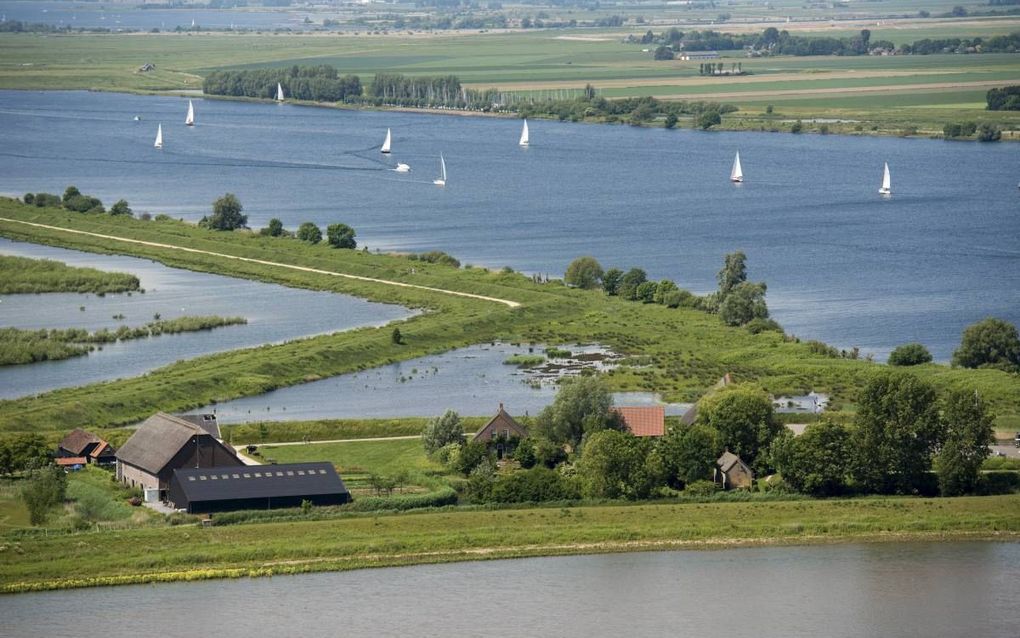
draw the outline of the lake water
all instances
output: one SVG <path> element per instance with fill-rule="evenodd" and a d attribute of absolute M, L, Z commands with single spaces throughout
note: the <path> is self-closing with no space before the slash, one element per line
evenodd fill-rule
<path fill-rule="evenodd" d="M 189 28 L 194 20 L 196 25 L 206 29 L 225 29 L 232 27 L 243 29 L 281 29 L 304 30 L 312 26 L 303 22 L 306 16 L 311 15 L 311 19 L 321 24 L 323 17 L 335 17 L 328 14 L 310 14 L 306 11 L 282 10 L 240 10 L 236 11 L 192 8 L 138 10 L 131 4 L 117 4 L 106 2 L 55 2 L 31 0 L 0 0 L 0 14 L 11 20 L 75 28 L 98 28 L 114 30 L 172 30 L 179 26 Z"/>
<path fill-rule="evenodd" d="M 257 420 L 297 420 L 339 418 L 389 418 L 440 415 L 449 408 L 463 415 L 483 415 L 494 413 L 501 401 L 510 413 L 519 416 L 534 415 L 555 399 L 557 374 L 503 364 L 508 357 L 518 354 L 541 353 L 544 348 L 502 343 L 477 345 L 363 371 L 284 388 L 261 395 L 243 398 L 203 407 L 194 413 L 216 412 L 219 422 L 233 423 Z M 653 405 L 659 403 L 659 396 L 653 393 L 630 392 L 614 394 L 615 405 Z M 605 351 L 597 346 L 568 346 L 574 354 Z M 680 415 L 688 408 L 689 404 L 671 404 L 666 406 L 667 414 Z"/>
<path fill-rule="evenodd" d="M 112 638 L 157 634 L 170 638 L 214 634 L 226 638 L 277 635 L 311 638 L 343 636 L 686 636 L 751 635 L 762 638 L 828 637 L 1015 638 L 1020 617 L 1020 544 L 974 542 L 968 543 L 903 543 L 761 548 L 562 557 L 421 566 L 255 579 L 122 587 L 0 596 L 1 636 L 79 637 L 84 617 L 104 620 L 102 635 Z"/>
<path fill-rule="evenodd" d="M 94 254 L 0 239 L 0 254 L 52 259 L 72 265 L 136 274 L 145 293 L 98 295 L 63 293 L 0 296 L 0 326 L 28 329 L 53 328 L 115 329 L 120 325 L 138 326 L 152 321 L 156 312 L 164 319 L 202 315 L 243 316 L 248 324 L 107 344 L 88 355 L 59 361 L 0 367 L 0 398 L 10 398 L 99 381 L 134 376 L 173 362 L 212 353 L 370 325 L 381 325 L 413 314 L 408 309 L 394 305 L 373 303 L 349 296 L 293 288 L 171 268 L 152 261 L 130 257 Z M 112 319 L 123 313 L 124 320 Z"/>
<path fill-rule="evenodd" d="M 559 275 L 574 256 L 591 253 L 607 267 L 641 266 L 654 278 L 668 277 L 697 292 L 712 291 L 725 252 L 746 251 L 751 280 L 766 280 L 771 313 L 793 334 L 884 357 L 896 345 L 914 340 L 926 344 L 938 360 L 948 360 L 964 326 L 990 315 L 1020 324 L 1020 146 L 927 140 L 649 129 L 532 121 L 530 149 L 517 147 L 520 120 L 366 112 L 206 100 L 196 100 L 198 126 L 185 128 L 186 99 L 77 92 L 0 92 L 0 193 L 61 192 L 70 182 L 110 203 L 123 196 L 138 210 L 198 220 L 225 190 L 238 194 L 255 228 L 278 216 L 292 229 L 302 222 L 345 222 L 357 228 L 359 244 L 382 250 L 444 250 L 469 263 Z M 877 194 L 884 160 L 891 166 L 894 196 L 883 199 Z M 727 180 L 736 150 L 740 149 L 746 182 L 736 187 Z M 450 176 L 445 190 L 433 186 L 440 152 L 445 154 Z M 388 127 L 394 131 L 393 156 L 384 159 L 377 150 Z M 157 122 L 164 124 L 164 150 L 152 148 Z M 399 161 L 412 165 L 409 175 L 388 170 Z"/>

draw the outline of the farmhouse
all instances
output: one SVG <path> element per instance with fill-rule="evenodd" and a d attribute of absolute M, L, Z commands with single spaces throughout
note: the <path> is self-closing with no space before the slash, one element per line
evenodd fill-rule
<path fill-rule="evenodd" d="M 717 51 L 692 51 L 688 52 L 684 51 L 678 55 L 678 59 L 684 61 L 717 59 L 720 57 Z"/>
<path fill-rule="evenodd" d="M 744 488 L 751 488 L 753 479 L 753 472 L 739 457 L 727 450 L 716 462 L 716 468 L 714 474 L 714 480 L 721 485 L 723 489 Z"/>
<path fill-rule="evenodd" d="M 57 446 L 57 459 L 79 458 L 84 459 L 81 464 L 92 463 L 101 465 L 114 463 L 116 459 L 116 451 L 109 443 L 92 433 L 77 428 L 66 435 Z M 58 460 L 58 464 L 67 465 L 67 461 L 61 464 Z"/>
<path fill-rule="evenodd" d="M 618 407 L 614 409 L 622 418 L 626 426 L 635 437 L 661 437 L 665 435 L 665 410 L 663 406 L 643 406 L 641 407 Z"/>
<path fill-rule="evenodd" d="M 489 422 L 474 435 L 472 441 L 482 442 L 494 447 L 498 459 L 502 459 L 512 454 L 517 440 L 528 437 L 527 429 L 516 421 L 506 412 L 502 403 L 500 403 L 497 413 Z"/>
<path fill-rule="evenodd" d="M 204 426 L 197 424 L 194 416 L 182 417 L 159 412 L 143 422 L 117 453 L 117 479 L 126 485 L 142 488 L 147 491 L 158 491 L 159 500 L 164 499 L 174 470 L 184 468 L 238 467 L 244 464 L 233 451 L 211 434 L 210 421 L 200 421 Z M 146 497 L 154 500 L 155 493 Z M 211 422 L 215 425 L 214 417 Z"/>
<path fill-rule="evenodd" d="M 350 493 L 332 465 L 328 461 L 279 465 L 175 469 L 170 479 L 167 499 L 175 508 L 185 510 L 189 513 L 205 513 L 247 509 L 270 509 L 300 506 L 304 500 L 316 505 L 339 505 L 351 501 Z"/>

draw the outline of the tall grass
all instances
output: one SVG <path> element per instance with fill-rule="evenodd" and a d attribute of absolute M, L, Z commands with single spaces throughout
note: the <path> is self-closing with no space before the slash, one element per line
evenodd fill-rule
<path fill-rule="evenodd" d="M 139 290 L 140 284 L 136 276 L 124 273 L 106 272 L 91 268 L 72 267 L 57 261 L 0 255 L 0 294 L 20 294 L 54 292 L 98 293 L 104 294 Z"/>

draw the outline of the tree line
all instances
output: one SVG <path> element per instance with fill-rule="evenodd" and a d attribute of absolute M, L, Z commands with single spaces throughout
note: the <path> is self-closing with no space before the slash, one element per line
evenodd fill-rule
<path fill-rule="evenodd" d="M 681 288 L 671 280 L 651 281 L 642 268 L 632 268 L 625 272 L 618 268 L 604 269 L 594 257 L 586 256 L 575 259 L 569 264 L 564 276 L 565 284 L 584 289 L 602 289 L 607 295 L 644 303 L 656 303 L 672 308 L 685 307 L 718 314 L 724 323 L 731 326 L 745 326 L 752 332 L 782 329 L 776 322 L 770 319 L 765 298 L 767 287 L 764 282 L 749 282 L 747 278 L 746 255 L 739 251 L 725 255 L 724 266 L 717 275 L 718 290 L 708 295 L 698 296 Z"/>
<path fill-rule="evenodd" d="M 328 65 L 310 66 L 295 66 L 278 69 L 258 69 L 213 71 L 203 80 L 203 91 L 208 94 L 268 99 L 275 98 L 278 84 L 282 86 L 287 97 L 302 100 L 334 102 L 342 102 L 361 97 L 364 90 L 358 75 L 339 75 L 336 68 Z"/>
<path fill-rule="evenodd" d="M 986 95 L 987 106 L 987 110 L 995 111 L 1008 110 L 1020 110 L 1020 85 L 1011 85 L 1006 87 L 990 89 Z"/>
<path fill-rule="evenodd" d="M 757 479 L 752 491 L 828 496 L 879 494 L 953 495 L 1012 491 L 1020 486 L 1016 473 L 981 474 L 981 468 L 993 440 L 992 419 L 982 399 L 971 389 L 938 394 L 933 386 L 906 372 L 884 371 L 873 376 L 857 397 L 858 411 L 848 424 L 826 419 L 811 424 L 797 437 L 777 420 L 770 396 L 755 386 L 739 385 L 710 393 L 699 402 L 693 424 L 673 423 L 663 438 L 635 437 L 613 407 L 612 395 L 600 377 L 582 377 L 565 380 L 552 404 L 528 422 L 528 437 L 496 437 L 495 442 L 466 441 L 459 415 L 451 411 L 429 422 L 421 438 L 430 457 L 465 477 L 460 494 L 470 502 L 531 502 L 584 499 L 642 499 L 681 496 L 700 498 L 714 494 L 720 487 L 713 481 L 717 460 L 725 450 L 736 454 L 753 470 Z M 494 453 L 496 445 L 512 450 L 513 465 L 499 469 Z"/>
<path fill-rule="evenodd" d="M 682 32 L 674 27 L 657 35 L 649 30 L 639 38 L 631 36 L 630 41 L 645 44 L 657 44 L 670 50 L 668 56 L 656 49 L 655 59 L 673 59 L 672 51 L 714 51 L 747 50 L 754 55 L 777 55 L 810 56 L 828 55 L 845 56 L 867 55 L 876 50 L 903 54 L 924 55 L 947 53 L 1013 53 L 1020 50 L 1020 32 L 992 37 L 923 39 L 898 47 L 889 40 L 871 40 L 871 31 L 865 28 L 852 37 L 809 36 L 795 35 L 785 30 L 769 27 L 757 34 L 732 34 L 710 30 Z"/>

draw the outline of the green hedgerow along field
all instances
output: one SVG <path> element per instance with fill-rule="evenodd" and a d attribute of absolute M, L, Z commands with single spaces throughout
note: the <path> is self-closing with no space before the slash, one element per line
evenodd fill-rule
<path fill-rule="evenodd" d="M 614 390 L 655 390 L 671 401 L 693 401 L 726 373 L 778 395 L 813 390 L 832 393 L 836 408 L 851 406 L 857 389 L 882 365 L 866 361 L 831 357 L 824 351 L 773 331 L 751 334 L 747 329 L 723 326 L 718 316 L 696 310 L 630 302 L 595 291 L 570 289 L 558 282 L 542 284 L 516 273 L 416 262 L 413 277 L 406 256 L 377 255 L 240 232 L 215 232 L 172 220 L 150 221 L 104 215 L 85 215 L 28 207 L 13 200 L 0 200 L 0 236 L 97 252 L 115 252 L 154 259 L 167 265 L 312 289 L 347 293 L 373 300 L 420 308 L 426 312 L 397 323 L 404 338 L 399 344 L 390 339 L 393 327 L 365 328 L 201 357 L 159 368 L 145 376 L 53 391 L 39 396 L 0 401 L 0 433 L 124 425 L 141 420 L 157 410 L 184 410 L 309 381 L 498 339 L 545 344 L 602 343 L 641 362 L 640 366 L 621 366 L 607 377 Z M 1020 412 L 1020 378 L 1001 371 L 956 369 L 927 363 L 911 370 L 943 390 L 961 386 L 979 391 L 998 418 L 1015 419 Z M 61 228 L 214 252 L 204 254 L 67 232 Z M 501 302 L 456 295 L 463 292 L 519 304 L 515 308 Z M 426 286 L 431 289 L 400 287 L 382 281 Z M 232 257 L 273 261 L 269 264 L 241 261 Z M 353 275 L 377 280 L 351 279 L 326 273 Z M 324 272 L 296 270 L 286 265 L 318 269 Z M 47 229 L 24 222 L 54 226 Z"/>

